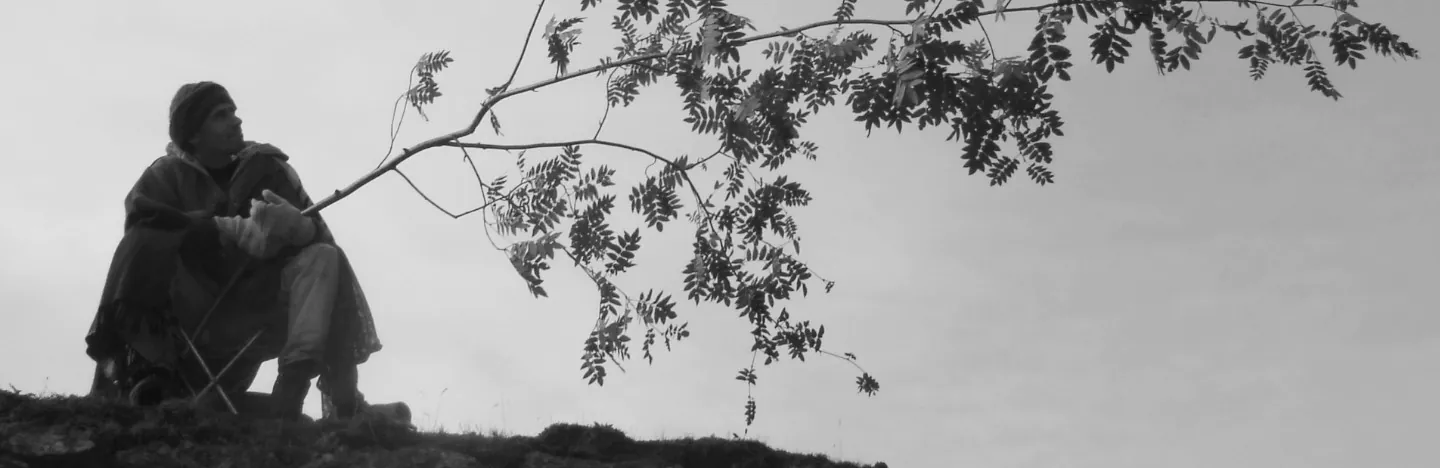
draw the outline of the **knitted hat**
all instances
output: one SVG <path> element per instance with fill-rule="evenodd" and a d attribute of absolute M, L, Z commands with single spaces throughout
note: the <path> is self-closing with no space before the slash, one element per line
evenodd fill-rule
<path fill-rule="evenodd" d="M 223 104 L 234 104 L 232 99 L 225 87 L 213 82 L 204 81 L 189 83 L 181 86 L 172 100 L 169 115 L 169 134 L 171 141 L 185 151 L 193 151 L 188 141 L 203 125 L 214 108 Z"/>

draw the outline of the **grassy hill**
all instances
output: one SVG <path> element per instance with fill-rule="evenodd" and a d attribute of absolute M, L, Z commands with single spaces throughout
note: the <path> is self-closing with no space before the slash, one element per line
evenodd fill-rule
<path fill-rule="evenodd" d="M 417 431 L 411 424 L 378 417 L 361 417 L 346 421 L 305 421 L 291 422 L 239 416 L 199 409 L 183 401 L 167 402 L 155 407 L 140 408 L 127 404 L 66 395 L 41 396 L 0 389 L 0 468 L 89 467 L 300 467 L 309 468 L 354 467 L 520 468 L 555 467 L 816 467 L 885 468 L 883 463 L 872 466 L 832 461 L 823 456 L 787 453 L 754 441 L 710 437 L 635 442 L 620 431 L 603 425 L 554 424 L 534 437 L 498 434 L 453 434 Z"/>

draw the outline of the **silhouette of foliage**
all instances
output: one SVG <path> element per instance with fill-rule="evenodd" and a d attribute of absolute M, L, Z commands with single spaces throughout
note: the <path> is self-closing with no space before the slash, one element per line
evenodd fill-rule
<path fill-rule="evenodd" d="M 610 26 L 620 37 L 594 67 L 572 68 L 584 17 L 551 19 L 542 34 L 556 77 L 526 86 L 492 88 L 470 128 L 437 137 L 409 149 L 368 176 L 318 204 L 321 209 L 418 152 L 439 146 L 484 150 L 556 151 L 550 159 L 516 158 L 522 181 L 507 189 L 504 175 L 484 185 L 486 229 L 514 241 L 503 249 L 532 294 L 544 297 L 543 276 L 560 253 L 590 277 L 599 292 L 596 324 L 583 344 L 581 369 L 587 382 L 603 386 L 609 368 L 629 359 L 631 326 L 644 327 L 643 359 L 653 363 L 653 344 L 679 342 L 690 334 L 672 293 L 653 289 L 632 298 L 615 282 L 634 267 L 646 230 L 693 229 L 692 254 L 669 266 L 682 274 L 684 300 L 730 307 L 751 326 L 751 352 L 767 366 L 785 357 L 804 361 L 811 352 L 846 360 L 862 373 L 854 382 L 860 393 L 876 395 L 880 382 L 858 365 L 854 353 L 833 353 L 822 346 L 826 327 L 793 317 L 784 303 L 807 295 L 818 280 L 828 294 L 836 283 L 820 277 L 800 258 L 800 225 L 791 212 L 813 201 L 802 182 L 783 170 L 797 156 L 816 161 L 824 150 L 803 131 L 810 118 L 824 108 L 847 109 L 863 130 L 940 127 L 957 146 L 968 175 L 981 174 L 995 187 L 1012 181 L 1023 166 L 1025 177 L 1041 186 L 1055 183 L 1053 138 L 1063 136 L 1064 119 L 1053 104 L 1052 80 L 1070 81 L 1077 72 L 1075 46 L 1087 47 L 1090 61 L 1110 74 L 1143 47 L 1160 75 L 1188 69 L 1221 37 L 1233 35 L 1252 79 L 1263 79 L 1275 64 L 1301 68 L 1310 89 L 1332 99 L 1341 98 L 1325 62 L 1355 69 L 1362 60 L 1376 56 L 1418 60 L 1419 52 L 1382 24 L 1357 18 L 1355 0 L 1295 0 L 1287 4 L 1241 0 L 1063 0 L 1017 8 L 1005 0 L 876 0 L 867 4 L 894 5 L 895 18 L 856 18 L 857 0 L 843 0 L 812 23 L 765 32 L 722 0 L 665 0 L 580 0 L 581 12 L 602 16 L 611 5 Z M 680 103 L 678 115 L 696 135 L 715 139 L 718 149 L 708 156 L 660 155 L 634 145 L 597 138 L 510 146 L 461 141 L 504 99 L 592 73 L 606 78 L 606 116 L 662 83 L 671 83 Z M 623 148 L 660 166 L 631 187 L 617 186 L 615 169 L 587 163 L 582 147 Z M 1035 15 L 1034 33 L 1024 56 L 1001 57 L 983 24 L 1011 18 L 1021 12 Z M 415 69 L 422 82 L 408 96 L 417 110 L 440 95 L 432 77 L 452 60 L 445 51 L 426 55 Z M 756 418 L 756 402 L 747 390 L 744 415 L 747 428 Z M 750 387 L 757 383 L 754 361 L 736 377 Z M 742 50 L 758 49 L 763 62 L 741 62 Z M 720 179 L 703 188 L 693 180 L 702 173 Z M 1302 20 L 1302 10 L 1334 16 L 1326 27 L 1323 14 Z M 628 211 L 641 219 L 635 226 L 617 215 Z"/>
<path fill-rule="evenodd" d="M 437 52 L 423 54 L 412 70 L 421 82 L 413 86 L 407 93 L 407 101 L 411 103 L 422 118 L 428 120 L 428 116 L 424 113 L 423 106 L 431 103 L 437 98 L 443 95 L 439 90 L 438 84 L 435 80 L 434 76 L 447 67 L 454 59 L 449 57 L 449 51 L 442 50 Z"/>

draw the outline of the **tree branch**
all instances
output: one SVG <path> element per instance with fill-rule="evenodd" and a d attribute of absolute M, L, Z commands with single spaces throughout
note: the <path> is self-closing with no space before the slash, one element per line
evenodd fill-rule
<path fill-rule="evenodd" d="M 594 66 L 513 89 L 498 92 L 483 102 L 480 109 L 467 127 L 426 140 L 413 147 L 405 149 L 400 155 L 368 173 L 350 184 L 334 192 L 305 210 L 303 214 L 309 215 L 320 211 L 346 197 L 420 152 L 443 145 L 474 133 L 490 110 L 500 102 L 508 98 L 590 74 L 635 63 L 663 58 L 672 52 L 664 52 L 638 56 Z M 805 30 L 837 24 L 865 24 L 890 25 L 909 24 L 912 20 L 857 20 L 843 21 L 831 20 L 812 23 L 796 29 L 788 29 L 734 40 L 734 45 L 743 45 L 751 42 L 783 36 L 795 35 Z M 692 46 L 685 51 L 676 51 L 676 53 L 685 52 L 700 47 Z"/>
<path fill-rule="evenodd" d="M 316 213 L 346 197 L 420 152 L 455 141 L 462 137 L 473 134 L 493 107 L 508 98 L 583 76 L 636 63 L 663 58 L 672 54 L 687 53 L 700 47 L 700 45 L 692 45 L 682 50 L 674 50 L 643 55 L 605 63 L 533 83 L 519 88 L 500 91 L 485 100 L 469 125 L 465 128 L 432 138 L 406 149 L 398 156 L 346 186 L 334 192 L 303 211 L 307 215 Z M 857 19 L 845 20 L 829 20 L 814 22 L 795 28 L 786 28 L 768 33 L 739 38 L 729 43 L 735 47 L 771 38 L 793 36 L 811 29 L 844 24 L 889 26 L 911 24 L 914 20 L 909 18 L 896 20 Z M 1007 12 L 1038 11 L 1062 5 L 1056 3 L 1007 9 Z M 1094 0 L 1096 1 L 1069 3 L 1073 5 L 1084 3 L 1097 4 L 1116 4 L 1119 0 Z M 1235 3 L 1239 0 L 1186 0 L 1193 3 L 1210 2 Z M 1335 6 L 1319 4 L 1308 4 L 1303 6 L 1323 7 L 1335 10 Z M 1259 4 L 1280 7 L 1290 6 L 1267 2 L 1253 2 Z M 996 14 L 992 11 L 978 13 L 977 18 Z"/>

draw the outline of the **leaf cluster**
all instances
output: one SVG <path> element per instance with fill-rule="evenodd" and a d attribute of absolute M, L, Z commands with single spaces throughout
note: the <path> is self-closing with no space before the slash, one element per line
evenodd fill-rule
<path fill-rule="evenodd" d="M 419 83 L 414 85 L 407 91 L 406 99 L 416 110 L 421 117 L 428 120 L 428 116 L 425 114 L 423 106 L 433 103 L 435 99 L 443 95 L 439 89 L 438 84 L 435 80 L 435 76 L 455 60 L 449 56 L 449 51 L 441 50 L 441 51 L 424 54 L 411 70 L 419 79 Z"/>

